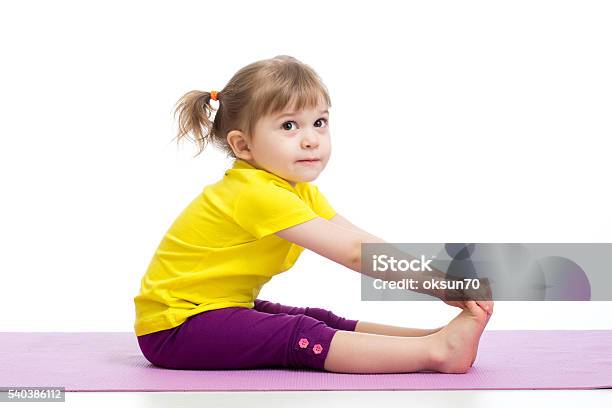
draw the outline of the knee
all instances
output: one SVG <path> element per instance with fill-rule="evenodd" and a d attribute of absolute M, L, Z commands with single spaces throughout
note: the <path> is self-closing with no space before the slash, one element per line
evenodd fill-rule
<path fill-rule="evenodd" d="M 336 315 L 332 311 L 321 308 L 307 308 L 306 314 L 318 320 L 322 321 L 331 327 L 338 329 L 350 331 L 354 331 L 357 323 L 357 321 L 347 319 L 343 317 Z"/>
<path fill-rule="evenodd" d="M 339 319 L 334 313 L 328 310 L 322 308 L 312 307 L 308 307 L 305 314 L 314 318 L 321 321 L 326 322 L 329 326 L 329 323 L 333 323 Z"/>

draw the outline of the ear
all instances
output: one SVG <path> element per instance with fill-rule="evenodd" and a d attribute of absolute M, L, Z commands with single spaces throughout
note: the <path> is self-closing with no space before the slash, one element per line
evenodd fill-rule
<path fill-rule="evenodd" d="M 229 145 L 233 151 L 235 156 L 242 159 L 247 160 L 251 160 L 253 157 L 249 147 L 249 141 L 245 134 L 241 131 L 237 130 L 233 130 L 227 133 L 227 141 Z"/>

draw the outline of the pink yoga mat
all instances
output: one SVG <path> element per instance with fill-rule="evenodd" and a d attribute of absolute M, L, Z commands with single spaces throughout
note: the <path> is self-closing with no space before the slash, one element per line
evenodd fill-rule
<path fill-rule="evenodd" d="M 481 338 L 478 357 L 469 372 L 464 374 L 418 373 L 394 374 L 344 374 L 293 369 L 274 369 L 211 371 L 157 369 L 141 355 L 135 335 L 130 332 L 0 332 L 0 387 L 64 386 L 66 391 L 220 391 L 295 390 L 456 390 L 479 389 L 581 389 L 612 388 L 612 330 L 493 331 L 487 329 Z"/>

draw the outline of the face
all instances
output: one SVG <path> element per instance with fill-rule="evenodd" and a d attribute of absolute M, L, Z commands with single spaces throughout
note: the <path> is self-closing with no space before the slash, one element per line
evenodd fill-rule
<path fill-rule="evenodd" d="M 248 140 L 242 132 L 233 131 L 228 134 L 228 141 L 233 148 L 236 156 L 245 160 L 255 167 L 266 170 L 277 175 L 290 182 L 293 187 L 296 182 L 307 182 L 316 179 L 326 166 L 331 153 L 328 105 L 322 102 L 314 109 L 309 108 L 296 112 L 288 110 L 261 118 L 256 124 L 253 137 Z"/>

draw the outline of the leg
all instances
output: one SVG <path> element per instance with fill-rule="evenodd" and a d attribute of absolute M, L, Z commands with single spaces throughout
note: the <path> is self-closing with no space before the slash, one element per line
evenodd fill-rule
<path fill-rule="evenodd" d="M 440 331 L 444 326 L 432 329 L 426 329 L 402 327 L 398 326 L 387 325 L 359 320 L 354 331 L 358 332 L 391 336 L 413 337 L 426 336 Z"/>
<path fill-rule="evenodd" d="M 259 299 L 255 299 L 255 304 L 254 309 L 262 312 L 275 314 L 284 313 L 292 315 L 299 314 L 304 314 L 312 317 L 325 323 L 329 326 L 340 330 L 351 331 L 356 331 L 364 333 L 377 334 L 392 336 L 402 336 L 406 337 L 423 336 L 435 333 L 444 327 L 443 326 L 433 329 L 420 329 L 385 325 L 359 320 L 352 320 L 337 316 L 332 312 L 326 309 L 310 307 L 298 307 L 282 305 L 282 304 Z"/>
<path fill-rule="evenodd" d="M 273 314 L 277 314 L 284 313 L 290 315 L 306 315 L 323 322 L 328 326 L 335 329 L 349 331 L 354 331 L 358 321 L 344 318 L 336 315 L 332 312 L 323 308 L 311 307 L 299 307 L 283 305 L 279 303 L 259 299 L 255 299 L 254 304 L 254 309 L 261 312 Z"/>
<path fill-rule="evenodd" d="M 464 310 L 447 325 L 438 332 L 422 337 L 400 337 L 354 332 L 338 331 L 333 337 L 324 367 L 326 371 L 354 373 L 383 373 L 410 372 L 427 370 L 449 373 L 464 373 L 468 371 L 476 355 L 481 334 L 488 321 L 486 313 L 471 300 L 470 308 Z"/>
<path fill-rule="evenodd" d="M 326 371 L 348 373 L 399 373 L 425 371 L 435 371 L 436 365 L 434 348 L 438 345 L 429 337 L 408 337 L 390 336 L 366 333 L 343 331 L 338 331 L 333 338 L 331 343 L 330 348 L 324 367 Z"/>
<path fill-rule="evenodd" d="M 177 327 L 139 336 L 138 341 L 143 354 L 152 364 L 165 368 L 199 370 L 232 369 L 248 369 L 268 367 L 312 368 L 322 370 L 334 334 L 340 330 L 329 327 L 323 322 L 303 314 L 290 315 L 285 313 L 271 314 L 244 307 L 229 307 L 203 312 L 192 316 Z"/>
<path fill-rule="evenodd" d="M 448 373 L 465 372 L 469 369 L 469 361 L 476 353 L 479 337 L 486 323 L 483 310 L 480 317 L 477 311 L 464 311 L 439 332 L 423 337 L 398 337 L 345 331 L 331 328 L 324 323 L 305 315 L 269 314 L 238 306 L 204 312 L 193 316 L 174 328 L 137 337 L 139 344 L 146 358 L 155 365 L 175 369 L 242 369 L 277 366 L 290 367 L 305 367 L 336 372 L 359 373 L 382 373 L 430 370 Z"/>

